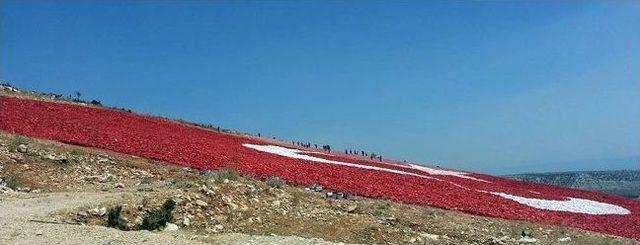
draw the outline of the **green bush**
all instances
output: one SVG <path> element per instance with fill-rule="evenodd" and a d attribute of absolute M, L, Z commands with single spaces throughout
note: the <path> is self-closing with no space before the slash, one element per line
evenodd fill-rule
<path fill-rule="evenodd" d="M 116 207 L 109 208 L 107 218 L 107 226 L 110 227 L 120 229 L 122 230 L 125 229 L 125 221 L 121 219 L 121 216 L 122 206 L 114 206 Z"/>
<path fill-rule="evenodd" d="M 19 136 L 14 136 L 8 143 L 8 149 L 10 152 L 14 152 L 17 151 L 19 145 L 23 144 L 27 145 L 29 142 L 30 141 L 26 138 Z"/>
<path fill-rule="evenodd" d="M 142 223 L 140 226 L 140 230 L 148 230 L 150 231 L 157 230 L 166 226 L 166 223 L 171 222 L 172 218 L 172 212 L 175 208 L 175 202 L 171 199 L 169 199 L 164 202 L 160 210 L 153 210 L 148 212 L 144 215 Z"/>
<path fill-rule="evenodd" d="M 217 182 L 222 182 L 226 179 L 233 181 L 238 180 L 239 176 L 238 172 L 233 169 L 229 168 L 225 168 L 217 171 L 206 171 L 202 173 L 202 176 L 207 179 L 212 179 L 216 181 Z"/>
<path fill-rule="evenodd" d="M 90 104 L 97 106 L 102 106 L 102 103 L 98 100 L 94 100 L 96 99 L 92 100 L 91 99 Z"/>
<path fill-rule="evenodd" d="M 271 177 L 267 179 L 266 184 L 271 187 L 274 188 L 282 188 L 284 185 L 284 181 L 277 177 Z"/>
<path fill-rule="evenodd" d="M 4 178 L 4 182 L 6 183 L 6 186 L 12 189 L 16 189 L 22 185 L 22 180 L 21 176 L 16 174 L 11 174 L 13 175 L 9 175 Z"/>

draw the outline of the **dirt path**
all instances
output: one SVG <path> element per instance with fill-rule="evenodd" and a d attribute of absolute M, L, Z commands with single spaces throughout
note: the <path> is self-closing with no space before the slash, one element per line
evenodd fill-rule
<path fill-rule="evenodd" d="M 123 198 L 121 193 L 77 193 L 68 192 L 64 193 L 33 194 L 17 193 L 0 195 L 0 244 L 205 244 L 203 241 L 209 244 L 333 244 L 317 239 L 309 239 L 297 237 L 267 236 L 252 236 L 241 234 L 224 234 L 213 237 L 205 237 L 192 240 L 193 234 L 185 231 L 166 232 L 132 231 L 122 231 L 100 226 L 91 226 L 68 224 L 56 224 L 36 222 L 32 220 L 52 221 L 49 215 L 56 212 L 86 206 L 97 205 L 104 202 L 117 200 Z"/>

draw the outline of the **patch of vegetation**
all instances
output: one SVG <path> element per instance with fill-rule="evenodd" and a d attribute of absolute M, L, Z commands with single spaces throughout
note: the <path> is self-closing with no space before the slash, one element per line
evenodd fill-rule
<path fill-rule="evenodd" d="M 76 149 L 75 149 L 71 151 L 70 152 L 69 154 L 74 156 L 78 156 L 82 154 L 82 152 Z"/>
<path fill-rule="evenodd" d="M 206 179 L 212 179 L 217 182 L 223 182 L 225 179 L 233 181 L 238 180 L 239 176 L 238 172 L 233 169 L 229 168 L 225 168 L 217 171 L 203 171 L 202 176 Z"/>
<path fill-rule="evenodd" d="M 23 144 L 27 145 L 29 143 L 29 139 L 26 138 L 21 136 L 16 136 L 9 140 L 8 145 L 8 149 L 10 152 L 14 152 L 17 151 L 19 145 Z"/>
<path fill-rule="evenodd" d="M 102 106 L 102 103 L 98 100 L 93 99 L 93 100 L 90 101 L 90 104 L 97 106 Z"/>
<path fill-rule="evenodd" d="M 391 203 L 386 201 L 379 204 L 375 207 L 373 212 L 372 214 L 376 217 L 380 217 L 385 216 L 386 213 L 391 205 Z"/>
<path fill-rule="evenodd" d="M 294 191 L 292 194 L 292 199 L 291 201 L 294 206 L 298 206 L 300 204 L 302 196 L 302 193 L 298 192 L 299 191 Z"/>
<path fill-rule="evenodd" d="M 233 211 L 229 209 L 225 209 L 224 212 L 225 217 L 226 215 L 226 221 L 229 222 L 233 222 L 236 217 L 236 213 Z"/>
<path fill-rule="evenodd" d="M 198 186 L 197 184 L 192 181 L 176 180 L 175 180 L 171 182 L 171 186 L 175 188 L 182 189 L 188 189 L 193 188 Z"/>
<path fill-rule="evenodd" d="M 159 229 L 165 227 L 167 223 L 173 220 L 172 213 L 175 208 L 176 203 L 171 199 L 167 199 L 159 210 L 153 210 L 148 212 L 144 215 L 142 223 L 139 228 L 142 230 L 147 230 L 151 231 Z"/>
<path fill-rule="evenodd" d="M 278 188 L 278 189 L 283 187 L 285 183 L 284 182 L 284 181 L 277 177 L 271 177 L 267 179 L 266 182 L 267 185 L 273 188 Z"/>
<path fill-rule="evenodd" d="M 148 176 L 146 176 L 142 178 L 140 184 L 151 184 L 153 182 L 153 178 Z"/>
<path fill-rule="evenodd" d="M 6 184 L 6 186 L 12 189 L 16 189 L 22 185 L 22 177 L 19 175 L 15 174 L 11 174 L 6 176 L 5 175 L 4 181 Z"/>
<path fill-rule="evenodd" d="M 109 227 L 116 228 L 122 230 L 126 229 L 126 223 L 121 217 L 122 206 L 116 206 L 108 209 L 107 216 L 107 226 Z"/>

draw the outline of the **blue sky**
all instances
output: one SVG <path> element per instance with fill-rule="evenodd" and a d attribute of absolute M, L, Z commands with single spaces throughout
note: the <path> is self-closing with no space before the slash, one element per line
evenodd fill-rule
<path fill-rule="evenodd" d="M 377 1 L 333 2 L 309 1 L 226 2 L 212 1 L 175 2 L 169 1 L 113 2 L 1 1 L 0 6 L 0 79 L 26 89 L 67 94 L 80 90 L 86 99 L 97 98 L 109 105 L 131 108 L 141 112 L 186 119 L 280 138 L 328 143 L 337 148 L 349 147 L 377 152 L 393 158 L 498 174 L 532 171 L 639 168 L 640 142 L 640 3 L 631 1 L 507 2 L 419 1 L 402 3 Z"/>

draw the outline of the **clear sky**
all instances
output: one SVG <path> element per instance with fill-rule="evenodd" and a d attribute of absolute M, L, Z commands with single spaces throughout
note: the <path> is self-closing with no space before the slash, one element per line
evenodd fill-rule
<path fill-rule="evenodd" d="M 80 90 L 86 99 L 96 98 L 108 105 L 131 108 L 137 111 L 214 124 L 229 128 L 281 138 L 332 144 L 336 148 L 349 147 L 382 153 L 386 157 L 498 174 L 532 171 L 549 171 L 579 169 L 639 169 L 640 150 L 640 2 L 608 1 L 593 2 L 583 1 L 497 1 L 493 2 L 439 1 L 354 1 L 350 3 L 321 1 L 207 2 L 98 1 L 44 2 L 2 0 L 0 4 L 0 79 L 26 89 L 67 94 Z"/>

